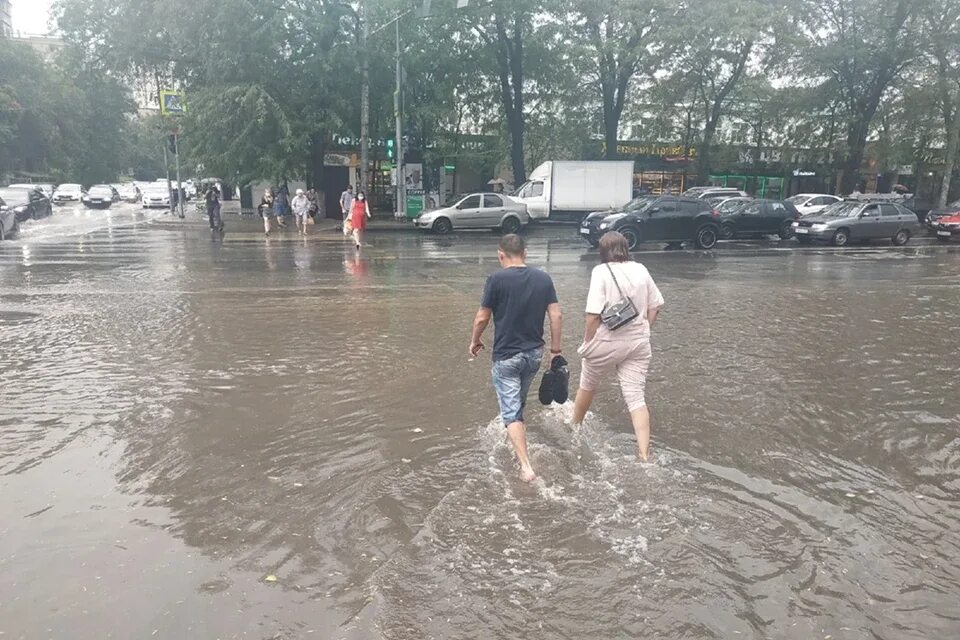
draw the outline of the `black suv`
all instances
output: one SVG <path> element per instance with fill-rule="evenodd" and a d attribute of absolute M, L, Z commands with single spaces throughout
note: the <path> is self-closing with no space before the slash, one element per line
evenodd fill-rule
<path fill-rule="evenodd" d="M 619 231 L 627 240 L 630 250 L 634 250 L 641 242 L 664 241 L 674 245 L 691 240 L 699 249 L 712 249 L 720 236 L 720 213 L 711 209 L 710 203 L 705 200 L 686 197 L 663 196 L 651 200 L 638 210 L 608 215 L 599 226 L 598 230 L 601 235 L 610 231 Z"/>
<path fill-rule="evenodd" d="M 599 239 L 602 234 L 599 229 L 600 225 L 605 219 L 611 215 L 629 213 L 642 210 L 652 201 L 657 199 L 657 196 L 646 195 L 642 195 L 635 198 L 623 207 L 618 209 L 611 209 L 593 212 L 587 215 L 581 223 L 579 230 L 580 237 L 588 241 L 591 246 L 595 248 L 599 245 Z"/>

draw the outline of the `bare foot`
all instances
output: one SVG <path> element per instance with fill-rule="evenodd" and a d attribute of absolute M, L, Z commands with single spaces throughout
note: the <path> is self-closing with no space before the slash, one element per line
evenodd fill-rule
<path fill-rule="evenodd" d="M 645 463 L 649 461 L 649 454 L 638 450 L 638 457 L 640 461 Z"/>
<path fill-rule="evenodd" d="M 531 467 L 521 468 L 520 476 L 523 481 L 529 483 L 535 481 L 537 477 L 536 474 Z"/>

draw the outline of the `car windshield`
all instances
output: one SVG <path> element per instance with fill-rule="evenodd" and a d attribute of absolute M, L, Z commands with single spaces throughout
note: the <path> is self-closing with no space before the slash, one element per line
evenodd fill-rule
<path fill-rule="evenodd" d="M 831 217 L 847 217 L 853 215 L 861 205 L 855 202 L 840 202 L 829 206 L 817 215 Z"/>
<path fill-rule="evenodd" d="M 5 188 L 7 189 L 0 189 L 0 198 L 10 207 L 23 205 L 29 203 L 28 191 L 17 189 Z"/>
<path fill-rule="evenodd" d="M 786 199 L 786 201 L 796 205 L 796 204 L 800 204 L 804 202 L 810 198 L 804 195 L 795 195 Z"/>
<path fill-rule="evenodd" d="M 91 190 L 103 190 L 110 191 L 111 189 L 109 186 L 105 185 L 95 185 L 91 187 Z"/>
<path fill-rule="evenodd" d="M 629 212 L 639 212 L 645 210 L 655 198 L 647 196 L 642 196 L 632 200 L 625 206 L 623 210 Z"/>

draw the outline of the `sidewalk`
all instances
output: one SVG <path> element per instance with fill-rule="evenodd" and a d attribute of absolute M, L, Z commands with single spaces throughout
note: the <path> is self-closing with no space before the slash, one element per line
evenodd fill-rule
<path fill-rule="evenodd" d="M 375 232 L 418 232 L 411 221 L 398 220 L 387 214 L 375 215 L 368 222 L 368 230 Z M 229 226 L 231 222 L 241 221 L 245 225 L 256 221 L 257 225 L 261 224 L 259 216 L 255 210 L 245 210 L 241 215 L 241 208 L 238 200 L 224 201 L 221 206 L 221 211 L 225 224 Z M 154 223 L 165 225 L 174 224 L 181 225 L 185 224 L 201 226 L 208 224 L 206 213 L 197 210 L 194 201 L 186 203 L 185 210 L 185 219 L 181 220 L 175 215 L 168 218 L 157 219 Z M 316 220 L 315 227 L 317 231 L 340 231 L 342 222 L 340 218 L 326 218 Z M 287 221 L 288 225 L 294 226 L 293 216 L 288 216 Z"/>

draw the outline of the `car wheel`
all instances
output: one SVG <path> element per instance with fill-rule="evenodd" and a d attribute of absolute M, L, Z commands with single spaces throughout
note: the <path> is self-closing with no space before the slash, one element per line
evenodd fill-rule
<path fill-rule="evenodd" d="M 628 249 L 632 251 L 636 249 L 640 242 L 640 233 L 638 229 L 630 225 L 619 230 L 626 240 L 628 245 Z"/>
<path fill-rule="evenodd" d="M 910 232 L 902 228 L 892 239 L 892 243 L 896 246 L 903 246 L 907 244 L 910 238 Z"/>
<path fill-rule="evenodd" d="M 698 249 L 707 250 L 712 249 L 716 244 L 718 240 L 718 228 L 714 225 L 707 225 L 698 229 L 695 240 L 695 244 Z"/>
<path fill-rule="evenodd" d="M 728 240 L 733 239 L 735 234 L 734 228 L 732 223 L 726 222 L 721 224 L 720 229 L 720 235 L 723 239 Z"/>
<path fill-rule="evenodd" d="M 521 223 L 517 218 L 513 217 L 509 217 L 502 221 L 501 228 L 502 234 L 518 234 L 521 228 Z"/>
<path fill-rule="evenodd" d="M 452 230 L 452 224 L 449 219 L 445 218 L 440 218 L 433 224 L 433 231 L 440 235 L 444 235 L 449 234 Z"/>
<path fill-rule="evenodd" d="M 850 239 L 849 232 L 847 229 L 838 229 L 834 234 L 831 241 L 834 246 L 840 247 L 844 246 L 848 244 Z"/>
<path fill-rule="evenodd" d="M 781 226 L 779 232 L 778 230 L 778 235 L 781 240 L 787 240 L 791 239 L 794 235 L 793 227 L 792 226 L 792 221 L 785 221 Z"/>

